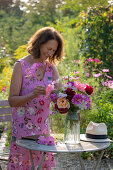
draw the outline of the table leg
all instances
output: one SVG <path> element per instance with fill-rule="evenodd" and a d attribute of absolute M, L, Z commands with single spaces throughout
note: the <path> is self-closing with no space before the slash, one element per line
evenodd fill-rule
<path fill-rule="evenodd" d="M 97 170 L 99 164 L 103 155 L 105 151 L 106 150 L 102 150 L 96 163 L 96 165 L 94 169 L 95 170 Z"/>
<path fill-rule="evenodd" d="M 44 152 L 42 156 L 42 159 L 40 165 L 37 169 L 38 170 L 42 170 L 43 163 L 45 159 L 45 156 L 46 152 Z M 34 165 L 32 154 L 31 150 L 29 150 L 31 163 L 32 165 L 31 170 L 35 170 Z"/>
<path fill-rule="evenodd" d="M 32 165 L 31 170 L 35 170 L 34 165 L 32 154 L 31 150 L 29 150 L 31 163 Z"/>
<path fill-rule="evenodd" d="M 37 169 L 38 170 L 42 170 L 43 163 L 45 159 L 45 156 L 46 152 L 43 152 L 42 159 L 40 165 Z"/>
<path fill-rule="evenodd" d="M 81 157 L 81 153 L 77 153 L 79 158 L 80 163 L 82 170 L 85 170 L 85 166 L 83 161 Z"/>

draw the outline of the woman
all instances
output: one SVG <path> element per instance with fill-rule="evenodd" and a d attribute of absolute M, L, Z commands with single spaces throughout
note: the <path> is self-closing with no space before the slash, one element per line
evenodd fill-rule
<path fill-rule="evenodd" d="M 12 123 L 12 130 L 11 135 L 12 137 L 10 147 L 10 152 L 8 164 L 8 170 L 27 170 L 31 169 L 31 164 L 28 150 L 17 146 L 15 140 L 22 138 L 30 138 L 37 139 L 41 135 L 49 135 L 49 106 L 50 102 L 46 95 L 46 89 L 48 85 L 53 81 L 55 81 L 59 78 L 59 74 L 55 65 L 55 61 L 60 61 L 63 56 L 63 39 L 61 35 L 58 31 L 51 27 L 44 27 L 36 32 L 31 38 L 28 44 L 27 51 L 28 49 L 29 54 L 15 63 L 11 81 L 10 91 L 9 98 L 9 103 L 12 108 L 13 106 Z M 50 170 L 52 166 L 55 166 L 54 159 L 53 155 L 50 153 L 46 153 L 46 157 L 42 169 Z M 39 166 L 42 157 L 42 153 L 38 151 L 32 151 L 35 169 Z"/>

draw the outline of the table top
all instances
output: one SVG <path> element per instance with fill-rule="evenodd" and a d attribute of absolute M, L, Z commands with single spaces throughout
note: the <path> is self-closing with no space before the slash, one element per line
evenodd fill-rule
<path fill-rule="evenodd" d="M 51 152 L 55 153 L 62 152 L 66 153 L 68 152 L 72 153 L 79 152 L 83 152 L 88 151 L 86 152 L 96 151 L 100 150 L 105 149 L 110 146 L 110 142 L 98 143 L 88 142 L 82 141 L 81 140 L 79 144 L 71 145 L 62 143 L 58 143 L 55 145 L 43 145 L 39 144 L 35 141 L 26 139 L 21 139 L 16 141 L 17 145 L 30 150 L 42 151 L 47 152 Z"/>

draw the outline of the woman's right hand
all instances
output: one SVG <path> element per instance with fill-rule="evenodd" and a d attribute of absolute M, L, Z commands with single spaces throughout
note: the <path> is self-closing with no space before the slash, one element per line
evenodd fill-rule
<path fill-rule="evenodd" d="M 34 97 L 38 97 L 40 95 L 46 95 L 46 88 L 42 86 L 37 85 L 34 89 L 33 92 Z"/>

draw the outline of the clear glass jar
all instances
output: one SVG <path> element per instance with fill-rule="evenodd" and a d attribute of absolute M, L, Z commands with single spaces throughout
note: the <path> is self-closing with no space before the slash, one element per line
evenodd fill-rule
<path fill-rule="evenodd" d="M 64 142 L 68 144 L 76 144 L 80 143 L 80 125 L 79 112 L 78 114 L 79 110 L 77 109 L 75 109 L 74 112 L 71 112 L 67 113 L 65 123 L 65 127 L 64 138 Z"/>

